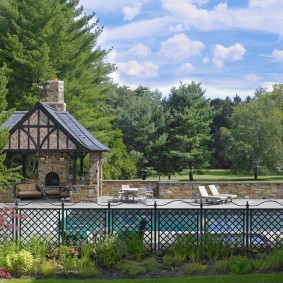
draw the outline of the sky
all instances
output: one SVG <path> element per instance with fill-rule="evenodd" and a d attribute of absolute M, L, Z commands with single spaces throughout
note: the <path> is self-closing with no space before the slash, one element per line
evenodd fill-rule
<path fill-rule="evenodd" d="M 249 95 L 253 96 L 255 90 L 260 87 L 271 89 L 274 84 L 283 83 L 283 0 L 158 0 L 79 0 L 86 13 L 95 12 L 95 16 L 103 28 L 103 32 L 98 41 L 98 45 L 103 49 L 113 48 L 106 60 L 116 65 L 117 71 L 111 75 L 114 81 L 121 85 L 125 85 L 133 89 L 141 85 L 152 90 L 158 89 L 165 96 L 169 94 L 172 87 L 178 87 L 181 83 L 189 83 L 193 81 L 201 84 L 207 98 L 224 98 L 228 96 L 232 98 L 237 94 L 244 99 Z"/>

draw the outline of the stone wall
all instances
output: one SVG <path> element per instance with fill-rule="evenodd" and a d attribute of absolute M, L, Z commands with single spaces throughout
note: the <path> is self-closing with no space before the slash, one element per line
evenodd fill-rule
<path fill-rule="evenodd" d="M 53 172 L 59 175 L 59 185 L 62 186 L 66 186 L 72 181 L 68 179 L 72 176 L 68 176 L 68 165 L 69 167 L 68 159 L 60 159 L 58 154 L 54 153 L 49 153 L 48 158 L 47 158 L 43 160 L 39 159 L 38 164 L 38 177 L 37 182 L 38 186 L 45 185 L 45 178 L 47 174 Z"/>
<path fill-rule="evenodd" d="M 97 192 L 98 191 L 96 186 L 84 185 L 73 185 L 70 194 L 70 202 L 74 203 L 81 202 L 93 202 L 97 203 L 98 199 Z"/>
<path fill-rule="evenodd" d="M 161 181 L 162 182 L 154 181 L 112 181 L 104 180 L 102 184 L 102 195 L 108 195 L 112 196 L 117 194 L 118 191 L 122 184 L 128 184 L 132 187 L 153 187 L 155 197 L 163 199 L 194 199 L 199 197 L 197 186 L 199 185 L 203 185 L 207 186 L 213 183 L 211 182 L 195 182 Z M 283 183 L 268 182 L 212 182 L 217 186 L 219 189 L 219 193 L 224 193 L 237 194 L 238 198 L 265 199 L 275 198 L 278 199 L 283 199 Z"/>
<path fill-rule="evenodd" d="M 0 202 L 5 204 L 6 203 L 14 203 L 14 188 L 12 187 L 8 187 L 4 186 L 6 187 L 1 187 L 0 190 Z"/>

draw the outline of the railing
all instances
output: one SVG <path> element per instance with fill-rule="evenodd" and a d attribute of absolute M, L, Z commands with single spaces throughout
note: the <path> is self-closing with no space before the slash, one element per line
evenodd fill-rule
<path fill-rule="evenodd" d="M 179 201 L 187 204 L 188 208 L 169 208 L 164 205 L 157 205 L 156 201 L 153 205 L 144 205 L 144 208 L 125 208 L 109 203 L 105 206 L 101 206 L 97 208 L 77 208 L 72 204 L 67 204 L 63 202 L 58 204 L 50 203 L 49 208 L 30 208 L 18 205 L 15 206 L 15 217 L 7 220 L 14 229 L 0 229 L 1 240 L 28 242 L 33 236 L 43 240 L 47 240 L 51 243 L 58 246 L 62 244 L 70 245 L 88 242 L 92 243 L 105 238 L 112 234 L 121 233 L 126 237 L 132 233 L 142 233 L 145 244 L 150 251 L 168 249 L 180 235 L 189 235 L 194 239 L 195 245 L 206 245 L 207 236 L 215 240 L 245 249 L 254 248 L 266 248 L 283 242 L 283 204 L 275 201 L 281 208 L 259 208 L 260 204 L 252 206 L 247 201 L 246 205 L 232 208 L 205 207 L 203 203 L 197 204 L 191 202 Z"/>

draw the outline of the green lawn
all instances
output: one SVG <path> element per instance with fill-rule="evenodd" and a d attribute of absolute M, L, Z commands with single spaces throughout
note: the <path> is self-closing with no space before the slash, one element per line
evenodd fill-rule
<path fill-rule="evenodd" d="M 224 169 L 206 169 L 208 170 L 203 170 L 203 174 L 194 174 L 194 181 L 200 181 L 198 182 L 207 181 L 250 181 L 254 181 L 254 179 L 253 175 L 233 174 Z M 283 181 L 283 174 L 276 174 L 272 175 L 268 175 L 264 176 L 260 175 L 258 177 L 258 181 L 270 181 L 279 182 Z M 171 177 L 171 180 L 176 181 L 188 181 L 188 174 L 189 176 L 188 170 L 184 170 L 181 174 L 177 175 Z M 158 180 L 158 176 L 154 175 L 149 175 L 146 180 Z M 168 176 L 162 176 L 160 180 L 164 181 L 168 180 Z"/>
<path fill-rule="evenodd" d="M 189 276 L 185 278 L 178 278 L 142 279 L 128 279 L 112 280 L 108 280 L 92 279 L 84 280 L 72 279 L 74 280 L 66 279 L 65 280 L 61 279 L 55 280 L 56 279 L 43 280 L 21 279 L 14 279 L 6 280 L 6 282 L 13 283 L 30 283 L 34 282 L 39 283 L 75 283 L 79 281 L 86 283 L 123 283 L 121 282 L 130 283 L 191 283 L 244 283 L 276 283 L 283 282 L 283 273 L 275 273 L 273 274 L 260 274 L 238 275 L 232 275 L 210 276 L 201 276 L 193 277 Z M 0 283 L 5 281 L 3 280 L 0 279 Z"/>

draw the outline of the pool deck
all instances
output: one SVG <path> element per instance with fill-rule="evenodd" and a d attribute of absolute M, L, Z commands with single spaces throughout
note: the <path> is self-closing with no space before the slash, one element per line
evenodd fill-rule
<path fill-rule="evenodd" d="M 111 197 L 104 196 L 106 197 L 100 197 L 98 203 L 82 202 L 74 204 L 67 200 L 64 200 L 64 204 L 65 208 L 104 208 L 108 206 L 108 203 L 110 203 L 111 208 L 149 208 L 153 208 L 156 201 L 157 208 L 199 208 L 200 204 L 199 200 L 197 203 L 192 199 L 177 200 L 175 199 L 153 199 L 147 200 L 146 204 L 138 202 L 119 202 Z M 235 199 L 231 202 L 218 204 L 214 204 L 209 202 L 203 202 L 203 208 L 219 209 L 226 208 L 241 209 L 246 208 L 248 203 L 250 209 L 255 208 L 261 208 L 268 209 L 279 208 L 283 209 L 283 199 Z M 57 199 L 37 200 L 21 200 L 17 199 L 19 209 L 20 208 L 62 208 L 62 201 Z M 2 203 L 0 206 L 2 207 L 7 205 Z M 14 204 L 7 204 L 12 205 Z"/>

